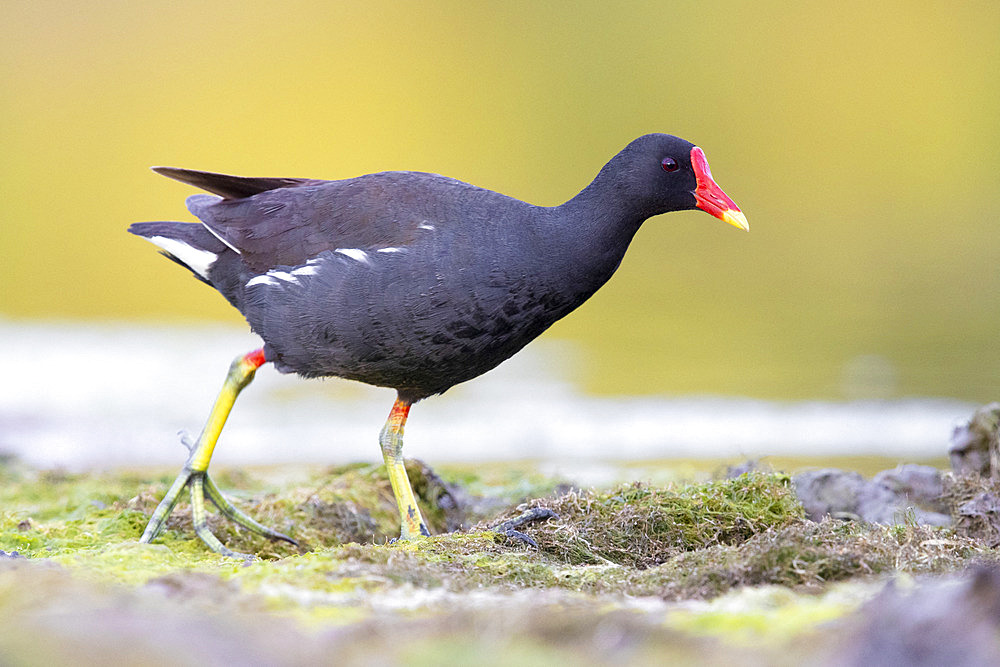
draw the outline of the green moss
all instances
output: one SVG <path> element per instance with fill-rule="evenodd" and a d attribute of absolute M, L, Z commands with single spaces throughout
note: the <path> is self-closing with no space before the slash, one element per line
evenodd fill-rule
<path fill-rule="evenodd" d="M 127 507 L 127 494 L 134 492 L 140 483 L 129 477 L 67 475 L 59 473 L 35 473 L 21 476 L 18 480 L 3 487 L 3 507 L 10 508 L 0 513 L 0 549 L 8 551 L 15 550 L 29 556 L 49 556 L 122 539 L 126 536 L 140 534 L 147 518 L 141 511 Z"/>
<path fill-rule="evenodd" d="M 609 489 L 577 490 L 530 472 L 525 483 L 515 468 L 481 466 L 433 471 L 416 461 L 407 466 L 425 512 L 435 530 L 480 521 L 477 527 L 410 542 L 389 542 L 399 530 L 395 504 L 382 466 L 359 465 L 272 475 L 267 471 L 221 471 L 214 477 L 235 503 L 257 519 L 301 540 L 303 550 L 262 539 L 213 516 L 209 525 L 229 547 L 262 556 L 250 563 L 214 555 L 194 536 L 187 505 L 179 504 L 155 545 L 136 542 L 173 475 L 43 473 L 13 466 L 1 466 L 0 549 L 28 555 L 29 559 L 0 559 L 0 612 L 16 622 L 37 607 L 45 618 L 47 600 L 80 594 L 82 608 L 93 608 L 95 594 L 108 614 L 127 625 L 152 602 L 168 600 L 178 606 L 177 636 L 190 632 L 187 613 L 223 620 L 234 627 L 321 630 L 307 636 L 364 636 L 365 653 L 410 662 L 490 653 L 500 661 L 558 656 L 576 662 L 591 655 L 579 645 L 602 633 L 632 637 L 639 647 L 626 653 L 634 661 L 657 662 L 668 647 L 690 663 L 703 656 L 686 654 L 683 647 L 766 640 L 775 643 L 809 635 L 818 624 L 848 612 L 859 599 L 832 598 L 832 585 L 872 581 L 878 576 L 951 572 L 974 562 L 1000 562 L 989 541 L 996 528 L 989 522 L 959 524 L 954 530 L 920 527 L 911 522 L 889 527 L 828 520 L 818 523 L 806 520 L 785 475 L 754 472 L 732 479 L 682 485 L 623 484 Z M 530 506 L 551 508 L 559 517 L 520 528 L 540 544 L 536 550 L 488 529 Z M 465 641 L 499 622 L 503 630 L 519 628 L 521 640 Z M 953 487 L 952 505 L 995 488 L 966 481 Z M 629 607 L 637 599 L 662 611 L 645 621 Z M 550 493 L 515 508 L 527 488 Z M 23 592 L 40 587 L 40 598 L 26 600 Z M 36 619 L 22 625 L 31 637 Z"/>
<path fill-rule="evenodd" d="M 828 520 L 817 524 L 804 519 L 786 475 L 752 472 L 733 479 L 664 487 L 633 483 L 604 490 L 566 490 L 513 508 L 524 485 L 502 486 L 508 474 L 490 471 L 485 482 L 469 469 L 447 471 L 439 476 L 418 462 L 409 471 L 433 526 L 485 518 L 476 530 L 452 532 L 417 541 L 388 543 L 399 530 L 394 500 L 382 466 L 359 465 L 319 470 L 282 487 L 269 480 L 267 473 L 231 472 L 217 475 L 226 494 L 258 520 L 300 539 L 301 549 L 260 538 L 212 516 L 211 529 L 232 549 L 259 554 L 262 560 L 249 563 L 222 558 L 208 550 L 193 534 L 187 505 L 179 504 L 155 545 L 140 545 L 136 541 L 172 476 L 40 474 L 29 470 L 5 471 L 5 508 L 0 514 L 0 549 L 59 563 L 82 578 L 135 587 L 150 586 L 187 592 L 207 587 L 211 594 L 317 626 L 357 622 L 375 599 L 392 599 L 403 608 L 431 604 L 437 594 L 543 589 L 622 597 L 652 596 L 667 600 L 712 599 L 746 587 L 773 585 L 807 593 L 824 590 L 830 583 L 891 572 L 939 572 L 957 569 L 974 560 L 996 560 L 996 552 L 963 534 L 908 524 L 886 527 Z M 540 544 L 536 550 L 486 529 L 532 505 L 554 509 L 559 518 L 522 528 Z M 685 627 L 743 625 L 750 631 L 773 616 L 739 615 L 735 618 L 705 613 Z M 500 490 L 493 498 L 474 495 L 468 488 Z"/>

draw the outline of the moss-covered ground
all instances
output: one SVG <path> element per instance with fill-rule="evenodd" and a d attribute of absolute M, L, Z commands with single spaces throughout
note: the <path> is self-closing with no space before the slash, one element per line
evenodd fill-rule
<path fill-rule="evenodd" d="M 300 547 L 264 540 L 215 517 L 209 524 L 219 538 L 235 551 L 259 554 L 252 563 L 218 557 L 194 537 L 187 505 L 179 504 L 155 544 L 137 543 L 148 516 L 173 479 L 174 472 L 65 473 L 33 470 L 8 460 L 0 466 L 0 610 L 0 662 L 15 664 L 134 662 L 146 664 L 227 663 L 287 664 L 376 662 L 430 664 L 662 663 L 667 659 L 689 664 L 795 664 L 823 646 L 824 624 L 852 612 L 887 581 L 962 570 L 972 563 L 998 560 L 989 526 L 965 521 L 953 529 L 806 520 L 787 474 L 751 472 L 727 480 L 689 474 L 695 481 L 615 483 L 602 488 L 578 488 L 568 479 L 554 479 L 527 465 L 483 465 L 432 469 L 414 460 L 407 467 L 434 537 L 411 543 L 390 541 L 400 530 L 391 489 L 381 466 L 358 465 L 324 469 L 224 470 L 214 473 L 219 487 L 254 518 L 295 538 Z M 551 508 L 558 517 L 521 528 L 538 544 L 537 549 L 495 533 L 490 528 L 533 507 Z M 967 481 L 951 485 L 955 507 L 979 490 Z"/>

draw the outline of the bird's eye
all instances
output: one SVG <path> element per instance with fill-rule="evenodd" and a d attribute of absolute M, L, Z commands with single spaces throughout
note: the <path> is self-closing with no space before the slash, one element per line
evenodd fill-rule
<path fill-rule="evenodd" d="M 661 162 L 661 166 L 663 170 L 669 172 L 673 172 L 677 170 L 679 166 L 676 160 L 670 157 L 665 157 Z"/>

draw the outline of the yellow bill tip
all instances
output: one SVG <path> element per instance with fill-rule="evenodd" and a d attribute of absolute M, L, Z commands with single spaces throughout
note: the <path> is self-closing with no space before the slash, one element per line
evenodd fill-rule
<path fill-rule="evenodd" d="M 742 230 L 749 232 L 749 224 L 743 212 L 737 209 L 731 209 L 729 210 L 722 211 L 720 218 L 727 223 Z"/>

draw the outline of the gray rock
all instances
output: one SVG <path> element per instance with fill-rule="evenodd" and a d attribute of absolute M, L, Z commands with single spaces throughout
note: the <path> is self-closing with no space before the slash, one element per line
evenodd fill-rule
<path fill-rule="evenodd" d="M 960 506 L 957 511 L 959 526 L 968 533 L 977 535 L 981 539 L 988 542 L 989 546 L 994 548 L 1000 544 L 1000 497 L 990 492 L 982 492 Z"/>
<path fill-rule="evenodd" d="M 892 492 L 905 498 L 911 502 L 942 512 L 947 512 L 947 505 L 943 502 L 944 486 L 941 471 L 932 466 L 913 464 L 903 464 L 894 469 L 879 472 L 873 477 L 872 482 L 889 488 Z"/>
<path fill-rule="evenodd" d="M 1000 403 L 992 403 L 977 409 L 968 422 L 955 427 L 950 440 L 949 456 L 952 468 L 958 474 L 974 473 L 983 476 L 990 476 L 991 470 L 995 474 L 1000 474 L 997 468 L 1000 463 L 1000 441 L 998 441 L 998 428 L 1000 428 Z"/>
<path fill-rule="evenodd" d="M 793 478 L 798 498 L 804 505 L 808 518 L 817 522 L 827 515 L 837 518 L 854 519 L 889 525 L 906 522 L 909 516 L 921 525 L 945 526 L 951 524 L 952 520 L 941 498 L 944 490 L 940 471 L 932 467 L 909 464 L 878 473 L 870 482 L 858 473 L 832 469 L 805 472 Z"/>
<path fill-rule="evenodd" d="M 859 473 L 843 471 L 838 469 L 823 469 L 801 473 L 792 478 L 798 498 L 804 507 L 808 518 L 817 522 L 827 515 L 837 518 L 858 518 L 858 497 L 862 490 L 868 483 Z"/>
<path fill-rule="evenodd" d="M 837 637 L 837 653 L 824 663 L 829 666 L 844 667 L 879 665 L 974 667 L 997 664 L 1000 653 L 1000 569 L 979 567 L 959 578 L 950 578 L 924 583 L 908 593 L 891 584 L 857 613 L 837 625 L 834 633 Z"/>

